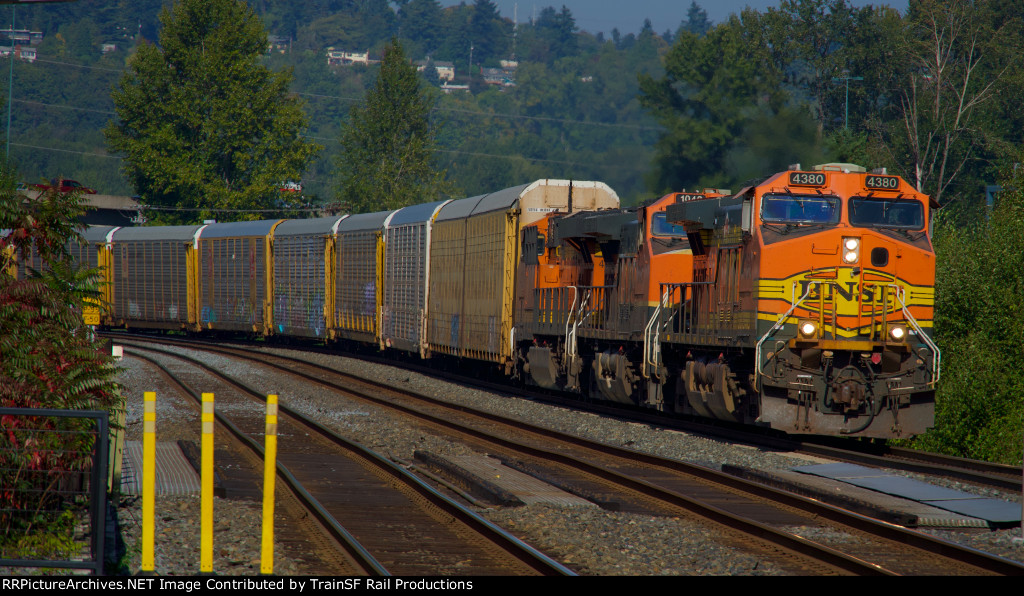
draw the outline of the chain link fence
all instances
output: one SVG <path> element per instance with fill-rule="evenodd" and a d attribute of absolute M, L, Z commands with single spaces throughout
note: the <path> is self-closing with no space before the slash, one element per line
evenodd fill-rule
<path fill-rule="evenodd" d="M 12 568 L 83 569 L 102 575 L 106 526 L 109 425 L 107 412 L 92 411 L 14 408 L 0 408 L 0 566 L 10 573 Z"/>

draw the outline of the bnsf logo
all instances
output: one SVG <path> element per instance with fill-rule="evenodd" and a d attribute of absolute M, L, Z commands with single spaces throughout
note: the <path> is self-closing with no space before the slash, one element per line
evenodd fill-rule
<path fill-rule="evenodd" d="M 803 298 L 796 310 L 816 313 L 823 309 L 828 313 L 834 312 L 841 317 L 860 317 L 881 314 L 883 307 L 888 314 L 898 311 L 903 307 L 896 295 L 901 294 L 907 306 L 930 307 L 934 304 L 934 288 L 913 286 L 887 273 L 871 270 L 865 271 L 863 276 L 854 273 L 854 268 L 841 268 L 837 270 L 828 268 L 829 278 L 821 277 L 825 271 L 802 273 L 783 280 L 763 280 L 760 285 L 760 299 L 765 300 L 780 299 L 790 305 Z"/>
<path fill-rule="evenodd" d="M 818 312 L 824 298 L 824 306 L 828 311 L 834 302 L 837 313 L 841 315 L 856 316 L 858 304 L 873 305 L 880 308 L 884 305 L 887 312 L 893 312 L 900 307 L 896 295 L 898 289 L 888 284 L 896 281 L 871 282 L 862 284 L 857 281 L 846 281 L 830 280 L 824 283 L 804 279 L 798 281 L 798 297 L 808 296 L 799 307 Z"/>

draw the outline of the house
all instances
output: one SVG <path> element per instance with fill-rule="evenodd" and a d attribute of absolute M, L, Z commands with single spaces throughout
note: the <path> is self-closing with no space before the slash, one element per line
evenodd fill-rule
<path fill-rule="evenodd" d="M 290 48 L 291 42 L 290 37 L 270 35 L 268 35 L 268 48 L 267 53 L 269 54 L 275 51 L 282 54 L 287 53 Z"/>
<path fill-rule="evenodd" d="M 425 60 L 417 61 L 413 64 L 415 64 L 418 72 L 421 72 L 430 66 L 433 66 L 437 72 L 439 80 L 451 82 L 455 77 L 455 71 L 454 62 L 434 61 L 429 59 Z"/>
<path fill-rule="evenodd" d="M 440 87 L 443 92 L 447 94 L 450 94 L 454 92 L 469 92 L 470 90 L 468 84 L 460 85 L 453 85 L 445 81 Z"/>
<path fill-rule="evenodd" d="M 485 67 L 481 69 L 481 74 L 483 79 L 486 84 L 494 85 L 502 87 L 510 87 L 515 85 L 512 75 L 504 70 L 499 68 L 493 68 Z"/>
<path fill-rule="evenodd" d="M 327 64 L 331 66 L 357 64 L 362 64 L 367 65 L 374 61 L 369 60 L 368 51 L 363 53 L 341 51 L 329 46 L 327 49 Z"/>
<path fill-rule="evenodd" d="M 43 39 L 43 33 L 40 31 L 32 31 L 25 29 L 9 29 L 0 29 L 0 36 L 6 37 L 8 40 L 12 40 L 16 43 L 32 45 L 38 45 Z"/>
<path fill-rule="evenodd" d="M 36 49 L 24 46 L 14 46 L 15 57 L 24 61 L 30 62 L 34 62 L 37 56 Z M 12 46 L 0 46 L 0 57 L 6 57 L 10 56 L 12 50 Z"/>

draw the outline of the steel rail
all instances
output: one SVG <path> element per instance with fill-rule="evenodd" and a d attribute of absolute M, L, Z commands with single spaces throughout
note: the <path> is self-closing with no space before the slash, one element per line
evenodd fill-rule
<path fill-rule="evenodd" d="M 499 527 L 432 488 L 417 477 L 389 459 L 357 443 L 348 440 L 306 416 L 279 402 L 279 410 L 302 425 L 366 461 L 376 468 L 387 472 L 390 476 L 413 490 L 432 504 L 444 511 L 484 538 L 541 575 L 575 576 L 576 573 Z M 185 355 L 149 347 L 143 349 L 188 361 L 261 400 L 266 399 L 263 393 L 199 360 Z M 319 507 L 323 514 L 330 517 L 323 508 Z M 256 442 L 249 440 L 254 447 Z"/>

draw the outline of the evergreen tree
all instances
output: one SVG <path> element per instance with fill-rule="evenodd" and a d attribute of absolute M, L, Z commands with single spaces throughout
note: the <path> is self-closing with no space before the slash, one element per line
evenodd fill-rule
<path fill-rule="evenodd" d="M 469 19 L 469 36 L 474 48 L 474 56 L 473 63 L 479 65 L 506 57 L 511 37 L 511 24 L 502 18 L 495 4 L 490 0 L 475 0 Z"/>
<path fill-rule="evenodd" d="M 542 9 L 536 23 L 532 28 L 534 34 L 529 55 L 531 59 L 552 64 L 558 59 L 575 55 L 578 51 L 577 30 L 574 17 L 567 7 L 563 6 L 561 12 L 556 12 L 552 6 Z"/>
<path fill-rule="evenodd" d="M 399 13 L 399 24 L 402 37 L 411 41 L 419 47 L 422 55 L 432 55 L 440 46 L 443 40 L 443 14 L 441 6 L 438 0 L 412 0 L 402 6 Z"/>
<path fill-rule="evenodd" d="M 260 64 L 267 47 L 267 35 L 257 15 L 241 0 L 178 0 L 171 9 L 161 12 L 160 47 L 144 43 L 130 62 L 118 88 L 112 93 L 118 118 L 104 129 L 110 148 L 124 154 L 124 172 L 147 204 L 201 210 L 198 214 L 190 212 L 158 214 L 157 219 L 167 222 L 195 221 L 212 215 L 212 210 L 265 209 L 274 207 L 281 182 L 299 177 L 319 148 L 299 135 L 308 122 L 299 101 L 287 93 L 291 74 L 272 72 Z M 233 218 L 260 218 L 259 213 L 247 213 Z"/>
<path fill-rule="evenodd" d="M 711 23 L 708 19 L 707 11 L 693 0 L 687 12 L 687 20 L 682 23 L 680 27 L 680 31 L 686 31 L 699 37 L 705 35 L 711 27 Z"/>
<path fill-rule="evenodd" d="M 338 198 L 354 212 L 369 212 L 394 209 L 413 204 L 436 200 L 451 190 L 445 179 L 445 172 L 437 170 L 431 162 L 436 146 L 435 131 L 430 121 L 430 112 L 434 101 L 422 87 L 414 67 L 407 61 L 402 45 L 396 38 L 390 44 L 385 48 L 379 75 L 373 88 L 368 92 L 365 104 L 352 107 L 349 120 L 343 127 L 341 138 L 342 152 L 338 165 L 341 181 Z"/>

